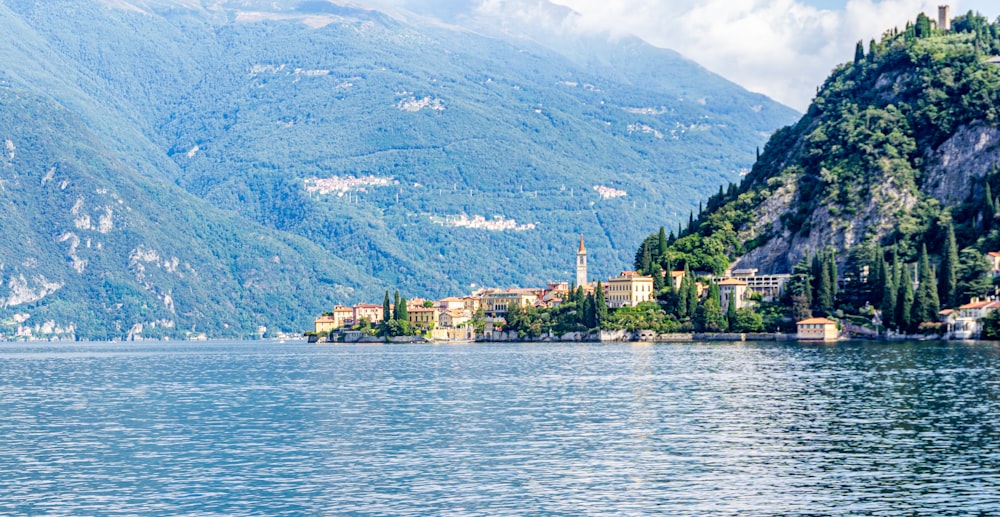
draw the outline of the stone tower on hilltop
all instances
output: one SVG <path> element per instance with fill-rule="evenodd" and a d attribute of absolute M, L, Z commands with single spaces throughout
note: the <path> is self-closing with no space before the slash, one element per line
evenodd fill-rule
<path fill-rule="evenodd" d="M 576 270 L 576 286 L 584 286 L 587 282 L 587 254 L 585 249 L 583 236 L 581 233 L 579 248 L 577 253 Z"/>
<path fill-rule="evenodd" d="M 951 31 L 950 5 L 940 5 L 938 8 L 938 29 L 945 31 Z"/>

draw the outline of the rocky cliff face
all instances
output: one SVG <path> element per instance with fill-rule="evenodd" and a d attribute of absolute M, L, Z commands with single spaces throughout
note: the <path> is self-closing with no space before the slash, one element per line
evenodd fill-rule
<path fill-rule="evenodd" d="M 776 132 L 743 184 L 709 200 L 709 207 L 673 245 L 671 261 L 688 260 L 695 268 L 721 244 L 727 247 L 726 257 L 734 268 L 755 268 L 768 273 L 785 273 L 805 255 L 833 249 L 844 262 L 850 249 L 862 244 L 898 244 L 905 260 L 926 243 L 933 250 L 947 224 L 954 225 L 962 246 L 992 247 L 991 226 L 999 198 L 984 199 L 987 192 L 1000 193 L 1000 68 L 987 59 L 1000 50 L 1000 24 L 989 24 L 985 19 L 967 16 L 956 19 L 956 33 L 890 34 L 871 47 L 864 59 L 839 67 L 824 84 L 806 115 L 795 125 Z"/>

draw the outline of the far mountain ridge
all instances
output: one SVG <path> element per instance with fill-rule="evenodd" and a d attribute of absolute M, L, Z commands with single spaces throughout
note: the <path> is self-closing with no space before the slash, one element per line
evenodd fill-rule
<path fill-rule="evenodd" d="M 532 40 L 489 34 L 391 10 L 379 11 L 349 4 L 245 2 L 9 0 L 0 5 L 0 24 L 10 36 L 0 46 L 5 65 L 0 77 L 6 117 L 0 139 L 16 149 L 6 168 L 23 179 L 5 194 L 9 213 L 4 229 L 19 228 L 33 241 L 63 244 L 32 248 L 0 247 L 1 334 L 113 337 L 206 334 L 217 336 L 309 328 L 309 318 L 337 303 L 380 300 L 386 289 L 399 289 L 404 296 L 440 296 L 466 293 L 478 286 L 539 285 L 571 277 L 575 236 L 585 232 L 595 278 L 614 276 L 631 257 L 631 244 L 662 216 L 679 220 L 720 181 L 734 181 L 767 135 L 796 116 L 792 110 L 743 89 L 674 54 L 631 40 L 621 45 L 591 37 L 576 57 Z M 200 281 L 220 286 L 214 296 L 195 287 L 192 274 L 179 283 L 135 268 L 129 256 L 154 257 L 161 268 L 187 262 Z M 115 230 L 89 242 L 80 233 L 95 231 L 115 194 L 132 212 L 111 211 Z M 68 190 L 36 189 L 52 168 Z M 58 151 L 79 139 L 94 142 L 72 156 Z M 587 54 L 611 56 L 598 66 L 577 59 Z M 31 125 L 31 120 L 66 119 L 63 125 Z M 80 309 L 87 299 L 100 300 L 93 311 Z M 122 223 L 144 213 L 151 222 Z M 66 193 L 75 184 L 83 201 Z M 77 330 L 46 335 L 45 328 Z M 154 231 L 154 221 L 172 231 Z"/>

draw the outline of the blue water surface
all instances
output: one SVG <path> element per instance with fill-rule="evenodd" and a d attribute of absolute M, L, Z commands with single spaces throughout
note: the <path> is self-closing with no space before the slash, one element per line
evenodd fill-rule
<path fill-rule="evenodd" d="M 1000 347 L 989 343 L 683 344 L 316 345 L 264 343 L 163 343 L 155 344 L 0 344 L 0 514 L 427 515 L 1000 515 Z"/>

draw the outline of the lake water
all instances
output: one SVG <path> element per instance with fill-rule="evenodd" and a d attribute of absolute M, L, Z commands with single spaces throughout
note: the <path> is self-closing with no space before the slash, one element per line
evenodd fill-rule
<path fill-rule="evenodd" d="M 1000 515 L 1000 346 L 986 343 L 694 344 L 517 344 L 442 346 L 325 346 L 264 343 L 167 344 L 0 344 L 0 514 L 459 515 Z"/>

